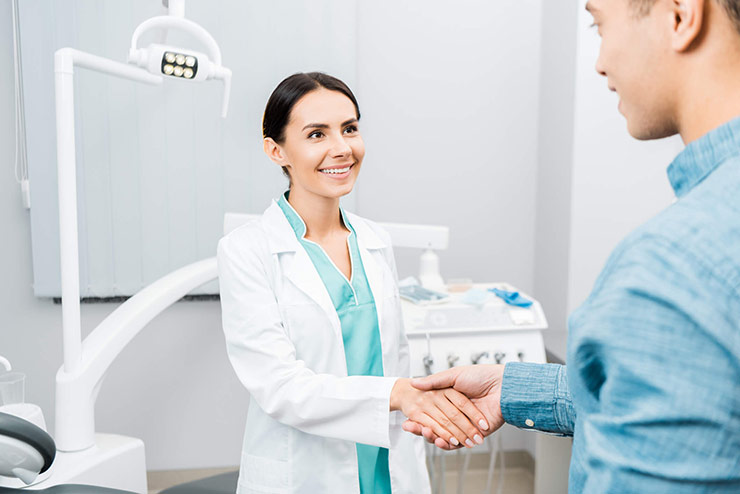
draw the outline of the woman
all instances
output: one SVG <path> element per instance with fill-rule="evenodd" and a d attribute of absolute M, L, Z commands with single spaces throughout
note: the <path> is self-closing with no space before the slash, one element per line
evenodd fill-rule
<path fill-rule="evenodd" d="M 482 433 L 474 426 L 484 417 L 465 397 L 453 390 L 422 392 L 409 385 L 409 374 L 408 346 L 402 327 L 395 266 L 388 236 L 374 224 L 342 210 L 338 200 L 352 190 L 365 153 L 358 125 L 360 112 L 354 95 L 342 81 L 322 73 L 299 73 L 282 80 L 267 102 L 263 123 L 264 151 L 288 175 L 291 188 L 268 208 L 261 219 L 238 228 L 220 241 L 218 251 L 223 321 L 229 357 L 241 381 L 251 394 L 240 472 L 238 493 L 353 493 L 374 494 L 430 492 L 421 441 L 400 429 L 406 415 L 454 444 L 482 443 Z"/>

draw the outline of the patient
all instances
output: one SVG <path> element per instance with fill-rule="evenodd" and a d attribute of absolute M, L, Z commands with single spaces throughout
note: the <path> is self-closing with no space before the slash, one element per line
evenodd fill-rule
<path fill-rule="evenodd" d="M 431 492 L 420 439 L 401 431 L 406 416 L 452 444 L 471 446 L 482 441 L 482 431 L 488 427 L 482 414 L 465 396 L 454 390 L 420 391 L 410 385 L 408 344 L 402 325 L 395 264 L 388 235 L 375 224 L 342 210 L 339 199 L 352 191 L 366 153 L 359 128 L 360 111 L 353 93 L 341 80 L 316 72 L 295 74 L 281 81 L 268 100 L 263 119 L 264 152 L 289 178 L 289 189 L 274 201 L 260 219 L 239 228 L 220 240 L 218 253 L 223 323 L 229 357 L 240 379 L 253 398 L 249 406 L 238 488 L 238 493 L 337 493 L 390 494 Z"/>

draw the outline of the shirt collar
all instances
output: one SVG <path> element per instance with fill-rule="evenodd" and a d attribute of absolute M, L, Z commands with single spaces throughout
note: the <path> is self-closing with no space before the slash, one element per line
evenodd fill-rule
<path fill-rule="evenodd" d="M 676 157 L 667 170 L 668 178 L 677 197 L 682 197 L 690 191 L 720 165 L 730 157 L 734 155 L 740 154 L 740 117 L 732 120 L 709 132 L 700 138 L 692 142 Z"/>

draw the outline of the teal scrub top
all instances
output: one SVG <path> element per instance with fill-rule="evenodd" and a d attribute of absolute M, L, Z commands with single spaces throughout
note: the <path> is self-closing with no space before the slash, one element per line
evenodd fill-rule
<path fill-rule="evenodd" d="M 366 277 L 357 242 L 356 233 L 340 207 L 340 212 L 344 224 L 350 232 L 347 240 L 351 263 L 351 280 L 348 280 L 319 245 L 305 238 L 306 225 L 287 200 L 289 191 L 279 198 L 278 203 L 321 278 L 329 294 L 340 321 L 344 345 L 347 370 L 349 375 L 383 376 L 382 351 L 377 311 L 373 295 Z M 379 447 L 356 443 L 360 488 L 361 494 L 391 494 L 388 454 L 388 449 Z"/>

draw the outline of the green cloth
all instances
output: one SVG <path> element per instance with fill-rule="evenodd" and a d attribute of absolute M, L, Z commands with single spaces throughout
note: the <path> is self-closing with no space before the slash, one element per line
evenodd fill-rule
<path fill-rule="evenodd" d="M 365 273 L 357 242 L 356 233 L 340 207 L 340 212 L 344 224 L 350 232 L 347 239 L 352 269 L 350 280 L 339 270 L 320 245 L 304 238 L 306 231 L 305 223 L 288 202 L 288 191 L 278 199 L 278 203 L 321 278 L 329 294 L 340 321 L 344 345 L 347 370 L 348 375 L 383 376 L 382 351 L 378 318 L 374 298 Z M 361 494 L 391 494 L 390 478 L 388 458 L 388 449 L 364 444 L 356 443 L 360 488 Z"/>

